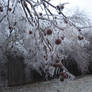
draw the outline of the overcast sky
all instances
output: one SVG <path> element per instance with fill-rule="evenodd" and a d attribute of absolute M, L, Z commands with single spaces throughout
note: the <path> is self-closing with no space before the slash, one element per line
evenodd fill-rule
<path fill-rule="evenodd" d="M 92 16 L 92 0 L 52 0 L 55 5 L 56 3 L 56 5 L 61 2 L 69 2 L 68 6 L 67 4 L 66 6 L 66 10 L 69 9 L 70 9 L 73 8 L 71 9 L 79 8 L 79 10 L 83 10 L 83 11 L 87 12 L 88 15 Z"/>

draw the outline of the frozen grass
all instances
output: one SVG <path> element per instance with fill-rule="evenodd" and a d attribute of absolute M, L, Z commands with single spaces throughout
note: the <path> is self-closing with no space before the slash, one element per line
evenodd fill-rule
<path fill-rule="evenodd" d="M 63 81 L 65 82 L 60 82 L 59 80 L 55 80 L 44 82 L 37 83 L 23 86 L 19 87 L 16 87 L 4 89 L 5 90 L 1 92 L 92 92 L 92 75 L 88 76 L 86 76 L 72 81 L 68 80 Z"/>

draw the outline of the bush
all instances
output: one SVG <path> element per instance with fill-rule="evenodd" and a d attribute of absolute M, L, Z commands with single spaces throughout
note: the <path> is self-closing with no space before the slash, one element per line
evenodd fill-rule
<path fill-rule="evenodd" d="M 24 62 L 24 58 L 21 56 L 11 56 L 10 54 L 8 55 L 7 56 L 7 60 L 8 58 L 7 64 L 8 74 L 7 72 L 8 76 L 7 74 L 8 78 L 8 85 L 10 86 L 14 86 L 23 85 L 25 81 L 25 73 L 24 69 L 25 67 Z"/>
<path fill-rule="evenodd" d="M 70 56 L 68 56 L 65 60 L 64 58 L 62 62 L 64 65 L 68 70 L 68 71 L 76 76 L 77 76 L 81 75 L 81 71 L 79 67 L 78 66 L 77 61 L 76 63 L 75 59 Z"/>

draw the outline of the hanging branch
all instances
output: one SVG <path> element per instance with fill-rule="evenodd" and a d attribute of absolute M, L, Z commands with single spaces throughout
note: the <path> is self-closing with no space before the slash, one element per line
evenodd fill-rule
<path fill-rule="evenodd" d="M 34 11 L 34 15 L 36 19 L 35 19 L 38 25 L 37 24 L 37 29 L 39 29 L 39 17 L 36 10 L 33 5 L 29 0 L 25 0 L 28 2 L 26 3 L 30 3 L 29 4 L 33 10 Z"/>
<path fill-rule="evenodd" d="M 1 18 L 0 23 L 2 22 L 5 17 L 6 19 L 6 17 L 8 14 L 8 12 L 10 0 L 8 0 L 7 11 L 5 15 Z"/>
<path fill-rule="evenodd" d="M 24 6 L 23 3 L 25 2 L 21 1 L 21 4 L 23 8 L 24 12 L 29 23 L 33 26 L 32 22 L 29 20 L 31 19 L 29 19 Z"/>
<path fill-rule="evenodd" d="M 33 17 L 31 13 L 29 8 L 28 7 L 26 2 L 24 0 L 24 5 L 28 12 L 33 22 Z"/>
<path fill-rule="evenodd" d="M 73 26 L 78 30 L 79 30 L 79 26 L 78 28 L 73 22 L 72 24 L 72 21 L 67 18 L 60 9 L 60 15 L 61 13 L 63 17 L 67 22 L 68 20 L 68 24 Z M 45 2 L 52 7 L 57 10 L 58 8 L 45 0 L 41 0 Z M 67 4 L 69 3 L 65 3 L 63 4 Z"/>
<path fill-rule="evenodd" d="M 18 0 L 15 0 L 14 4 L 13 5 L 12 13 L 14 13 L 16 7 L 18 3 Z"/>
<path fill-rule="evenodd" d="M 49 5 L 55 9 L 56 9 L 56 6 L 52 5 L 52 4 L 45 0 L 41 0 L 45 2 Z"/>
<path fill-rule="evenodd" d="M 8 12 L 10 1 L 10 0 L 8 0 L 7 10 L 7 14 L 8 16 Z"/>
<path fill-rule="evenodd" d="M 41 36 L 48 49 L 51 51 L 51 46 L 49 46 L 48 42 L 46 40 L 43 35 L 41 31 L 40 32 Z M 41 29 L 40 28 L 40 30 L 41 30 Z"/>
<path fill-rule="evenodd" d="M 44 8 L 51 14 L 49 15 L 52 15 L 53 17 L 53 15 L 50 10 L 49 10 L 44 2 L 43 3 Z"/>

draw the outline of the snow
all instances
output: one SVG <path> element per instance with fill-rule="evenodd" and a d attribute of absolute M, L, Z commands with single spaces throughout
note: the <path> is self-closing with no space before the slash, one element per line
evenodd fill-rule
<path fill-rule="evenodd" d="M 19 87 L 9 88 L 3 89 L 5 90 L 1 92 L 92 92 L 92 75 L 88 76 L 86 76 L 72 81 L 66 80 L 63 81 L 65 82 L 62 82 L 56 79 L 51 81 L 37 83 L 28 85 L 26 85 Z"/>

